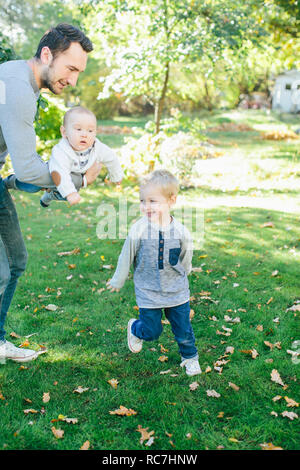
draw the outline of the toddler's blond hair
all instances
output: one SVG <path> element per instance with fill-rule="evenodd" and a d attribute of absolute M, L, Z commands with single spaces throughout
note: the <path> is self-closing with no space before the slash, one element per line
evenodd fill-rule
<path fill-rule="evenodd" d="M 156 170 L 151 173 L 144 178 L 141 182 L 140 186 L 140 190 L 144 189 L 147 185 L 155 185 L 159 187 L 162 193 L 165 197 L 169 199 L 173 196 L 177 196 L 179 189 L 179 183 L 176 177 L 171 173 L 167 170 L 162 169 L 160 170 Z"/>

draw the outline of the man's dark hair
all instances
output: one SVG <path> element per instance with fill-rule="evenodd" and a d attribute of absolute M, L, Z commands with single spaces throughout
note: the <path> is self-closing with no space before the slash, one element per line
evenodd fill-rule
<path fill-rule="evenodd" d="M 72 42 L 78 42 L 85 52 L 90 52 L 94 49 L 92 43 L 82 31 L 73 25 L 62 23 L 56 26 L 49 29 L 44 35 L 41 39 L 34 57 L 39 59 L 41 54 L 42 47 L 48 47 L 51 51 L 54 58 L 59 53 L 63 52 L 69 48 Z"/>

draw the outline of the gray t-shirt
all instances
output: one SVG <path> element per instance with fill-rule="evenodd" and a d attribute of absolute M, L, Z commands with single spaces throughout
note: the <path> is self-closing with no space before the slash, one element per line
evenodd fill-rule
<path fill-rule="evenodd" d="M 189 300 L 190 294 L 187 276 L 191 270 L 191 263 L 193 251 L 191 233 L 180 222 L 173 218 L 169 226 L 163 227 L 150 223 L 146 216 L 136 222 L 131 228 L 122 249 L 115 272 L 110 282 L 112 287 L 121 288 L 127 279 L 132 263 L 134 268 L 134 282 L 137 305 L 141 308 L 164 308 L 183 304 Z"/>
<path fill-rule="evenodd" d="M 34 121 L 37 109 L 37 100 L 39 96 L 39 89 L 34 77 L 32 70 L 25 60 L 17 60 L 4 63 L 0 65 L 0 170 L 4 164 L 6 156 L 10 153 L 13 169 L 19 181 L 35 184 L 42 187 L 54 187 L 52 179 L 50 175 L 47 163 L 43 161 L 36 151 L 36 136 L 34 126 Z"/>

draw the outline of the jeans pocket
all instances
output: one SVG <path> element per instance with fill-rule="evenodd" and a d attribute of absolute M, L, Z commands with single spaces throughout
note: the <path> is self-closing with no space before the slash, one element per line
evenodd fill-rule
<path fill-rule="evenodd" d="M 170 265 L 174 266 L 178 263 L 179 257 L 181 250 L 180 248 L 170 248 L 169 253 L 169 261 Z"/>

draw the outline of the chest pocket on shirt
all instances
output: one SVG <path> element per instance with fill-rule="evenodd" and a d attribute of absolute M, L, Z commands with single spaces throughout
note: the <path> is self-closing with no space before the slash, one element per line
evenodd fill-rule
<path fill-rule="evenodd" d="M 171 266 L 175 266 L 178 263 L 181 250 L 180 247 L 178 248 L 170 248 L 169 251 L 169 262 Z"/>

